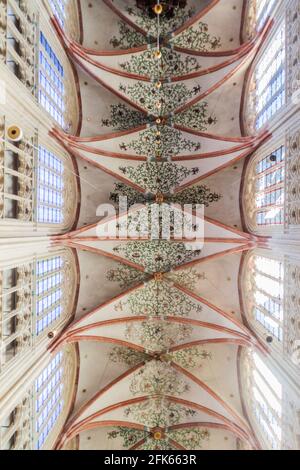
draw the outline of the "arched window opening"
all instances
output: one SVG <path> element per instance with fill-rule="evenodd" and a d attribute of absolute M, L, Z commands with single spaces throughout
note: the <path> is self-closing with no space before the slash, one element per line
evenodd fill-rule
<path fill-rule="evenodd" d="M 35 383 L 35 430 L 37 435 L 36 438 L 36 449 L 40 450 L 43 446 L 47 438 L 62 412 L 63 408 L 63 376 L 64 370 L 63 357 L 63 353 L 59 352 L 42 372 L 37 379 Z"/>
<path fill-rule="evenodd" d="M 267 450 L 282 450 L 283 442 L 283 388 L 281 383 L 261 357 L 256 352 L 250 351 L 243 351 L 240 372 L 242 376 L 244 401 L 246 405 L 247 411 L 256 434 L 264 449 Z"/>
<path fill-rule="evenodd" d="M 281 425 L 282 413 L 282 387 L 280 383 L 271 371 L 260 358 L 257 353 L 252 353 L 252 371 L 251 382 L 253 394 L 253 401 L 252 405 L 254 414 L 258 424 L 259 424 L 263 433 L 265 433 L 265 437 L 272 449 L 277 450 L 281 449 L 282 435 L 282 429 Z"/>
<path fill-rule="evenodd" d="M 64 74 L 64 69 L 60 61 L 42 31 L 40 32 L 39 73 L 39 101 L 42 106 L 61 127 L 64 127 L 65 97 Z"/>
<path fill-rule="evenodd" d="M 285 222 L 285 169 L 286 161 L 284 145 L 279 145 L 266 155 L 264 153 L 254 156 L 248 167 L 245 179 L 243 203 L 245 217 L 249 230 L 264 234 L 268 231 L 283 227 Z"/>
<path fill-rule="evenodd" d="M 1 293 L 0 297 L 1 307 L 0 316 L 2 328 L 0 330 L 0 344 L 1 350 L 0 373 L 23 353 L 28 352 L 40 341 L 44 339 L 50 328 L 60 330 L 71 317 L 76 292 L 70 287 L 76 285 L 77 274 L 75 262 L 72 251 L 62 250 L 45 258 L 39 258 L 24 265 L 0 272 L 0 281 Z"/>
<path fill-rule="evenodd" d="M 263 341 L 268 340 L 269 346 L 274 353 L 284 359 L 290 368 L 292 367 L 296 372 L 299 367 L 299 336 L 300 300 L 299 291 L 300 269 L 300 261 L 283 255 L 270 253 L 265 250 L 258 250 L 244 256 L 241 283 L 243 309 L 248 322 Z"/>
<path fill-rule="evenodd" d="M 32 2 L 28 2 L 12 0 L 8 0 L 7 3 L 1 1 L 0 6 L 1 20 L 0 33 L 2 29 L 2 35 L 0 56 L 2 60 L 12 72 L 27 88 L 33 95 L 35 87 L 35 60 L 36 26 L 36 16 Z"/>
<path fill-rule="evenodd" d="M 2 165 L 0 170 L 3 180 L 0 191 L 0 219 L 6 222 L 19 220 L 25 223 L 38 224 L 38 227 L 51 230 L 64 230 L 72 226 L 76 217 L 77 201 L 77 183 L 71 159 L 66 153 L 54 152 L 39 142 L 37 131 L 24 129 L 24 134 L 19 142 L 12 141 L 9 137 L 9 130 L 11 126 L 3 119 L 0 125 L 0 161 Z"/>
<path fill-rule="evenodd" d="M 0 423 L 0 450 L 39 450 L 52 448 L 58 435 L 64 424 L 69 412 L 76 382 L 77 361 L 76 348 L 72 345 L 68 345 L 54 356 L 38 374 L 20 402 L 11 408 L 7 414 Z"/>
<path fill-rule="evenodd" d="M 265 23 L 273 8 L 275 3 L 275 0 L 256 0 L 256 15 L 257 29 L 261 31 L 261 29 Z"/>
<path fill-rule="evenodd" d="M 6 79 L 9 80 L 10 71 L 24 84 L 39 104 L 44 108 L 54 121 L 67 131 L 75 133 L 78 127 L 79 119 L 79 107 L 78 90 L 73 68 L 68 58 L 56 37 L 55 33 L 43 15 L 38 13 L 40 6 L 51 15 L 51 9 L 42 2 L 7 0 L 7 2 L 0 2 L 0 62 L 6 64 L 8 73 Z M 51 0 L 50 5 L 61 26 L 68 29 L 68 34 L 76 39 L 80 37 L 80 17 L 76 0 Z"/>
<path fill-rule="evenodd" d="M 244 28 L 244 32 L 243 36 L 245 41 L 252 39 L 256 35 L 258 31 L 261 31 L 267 20 L 272 14 L 277 2 L 274 0 L 247 0 L 246 4 L 245 15 Z"/>
<path fill-rule="evenodd" d="M 249 274 L 252 278 L 250 282 L 252 283 L 249 302 L 252 307 L 252 318 L 268 333 L 275 337 L 279 341 L 283 341 L 283 310 L 284 288 L 284 264 L 282 261 L 260 256 L 253 256 L 251 264 L 251 271 Z"/>
<path fill-rule="evenodd" d="M 285 24 L 283 23 L 278 30 L 268 46 L 265 50 L 263 55 L 256 67 L 254 74 L 254 78 L 256 90 L 256 129 L 260 129 L 264 124 L 268 122 L 285 103 Z"/>
<path fill-rule="evenodd" d="M 246 94 L 245 112 L 244 117 L 246 126 L 249 133 L 256 132 L 269 122 L 286 103 L 286 71 L 285 67 L 286 57 L 285 23 L 283 21 L 275 32 L 270 41 L 265 47 L 263 52 L 251 73 Z"/>
<path fill-rule="evenodd" d="M 64 221 L 64 182 L 64 166 L 61 160 L 48 150 L 41 146 L 39 146 L 38 154 L 39 160 L 38 183 L 38 198 L 37 221 L 40 223 L 62 224 Z"/>
<path fill-rule="evenodd" d="M 263 338 L 269 335 L 276 339 L 280 344 L 281 351 L 283 346 L 282 344 L 284 337 L 284 300 L 285 290 L 284 286 L 285 276 L 285 266 L 283 260 L 252 254 L 247 260 L 245 266 L 245 274 L 243 287 L 244 289 L 244 297 L 247 316 L 250 322 Z"/>
<path fill-rule="evenodd" d="M 62 28 L 64 28 L 65 24 L 66 16 L 66 6 L 68 2 L 68 0 L 50 0 L 50 4 L 51 8 L 59 23 Z"/>
<path fill-rule="evenodd" d="M 60 25 L 62 29 L 64 29 L 67 35 L 76 41 L 81 43 L 81 22 L 79 9 L 77 0 L 48 0 L 51 10 L 53 14 L 56 18 Z"/>
<path fill-rule="evenodd" d="M 256 169 L 256 185 L 257 191 L 256 195 L 257 217 L 257 222 L 258 226 L 280 225 L 284 223 L 284 198 L 285 162 L 285 148 L 282 146 L 258 162 Z"/>
<path fill-rule="evenodd" d="M 60 318 L 63 312 L 63 308 L 62 304 L 63 300 L 62 296 L 63 292 L 63 282 L 65 274 L 64 271 L 64 260 L 62 256 L 56 256 L 38 261 L 36 265 L 36 314 L 37 318 L 36 325 L 36 334 L 39 335 Z"/>

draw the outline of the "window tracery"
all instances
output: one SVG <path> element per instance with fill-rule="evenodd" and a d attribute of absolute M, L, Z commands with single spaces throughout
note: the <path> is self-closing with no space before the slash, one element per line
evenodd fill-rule
<path fill-rule="evenodd" d="M 51 8 L 57 19 L 62 28 L 64 28 L 65 24 L 66 16 L 66 4 L 68 4 L 68 0 L 49 0 Z"/>
<path fill-rule="evenodd" d="M 286 58 L 286 44 L 285 35 L 286 33 L 285 22 L 282 22 L 277 28 L 270 42 L 264 50 L 261 56 L 251 72 L 251 76 L 248 84 L 245 119 L 249 133 L 255 133 L 273 118 L 276 114 L 286 103 L 286 68 L 285 64 Z"/>
<path fill-rule="evenodd" d="M 1 353 L 0 372 L 7 368 L 13 361 L 18 359 L 22 353 L 29 351 L 45 338 L 50 329 L 60 329 L 70 319 L 75 296 L 74 288 L 70 287 L 76 285 L 77 274 L 73 253 L 68 250 L 62 250 L 43 258 L 38 258 L 20 266 L 2 270 L 0 276 L 1 293 L 0 298 L 0 317 L 1 321 L 0 334 Z"/>
<path fill-rule="evenodd" d="M 36 22 L 37 18 L 33 3 L 22 0 L 21 1 L 11 0 L 1 0 L 0 5 L 0 61 L 5 63 L 13 73 L 29 90 L 33 95 L 35 83 L 35 66 L 36 64 L 35 49 L 37 26 Z"/>
<path fill-rule="evenodd" d="M 282 260 L 278 259 L 274 259 L 258 255 L 253 255 L 247 261 L 247 266 L 245 284 L 245 291 L 247 310 L 250 320 L 265 335 L 270 334 L 280 342 L 283 340 L 283 326 L 284 314 L 283 310 L 284 294 L 284 264 Z"/>
<path fill-rule="evenodd" d="M 284 226 L 285 220 L 285 193 L 286 155 L 285 145 L 279 145 L 274 147 L 273 151 L 258 153 L 250 163 L 246 173 L 244 192 L 244 207 L 247 225 L 251 231 L 261 233 L 280 228 Z"/>
<path fill-rule="evenodd" d="M 248 401 L 247 405 L 251 413 L 252 420 L 254 420 L 256 428 L 259 432 L 261 439 L 269 449 L 280 450 L 282 446 L 282 419 L 283 411 L 282 407 L 283 391 L 282 385 L 270 369 L 258 354 L 254 352 L 247 353 L 247 358 L 244 363 L 246 370 L 243 376 L 247 383 L 248 390 L 247 397 Z"/>
<path fill-rule="evenodd" d="M 60 61 L 50 45 L 49 42 L 41 30 L 40 34 L 39 69 L 39 101 L 42 106 L 61 127 L 64 127 L 64 97 L 65 93 L 64 80 L 64 69 Z"/>
<path fill-rule="evenodd" d="M 25 130 L 22 140 L 18 142 L 14 142 L 8 139 L 7 132 L 9 125 L 4 118 L 0 122 L 0 218 L 4 222 L 19 221 L 51 227 L 52 226 L 63 230 L 73 225 L 76 210 L 77 190 L 77 184 L 74 174 L 73 165 L 69 156 L 65 154 L 53 152 L 40 141 L 36 130 Z"/>
<path fill-rule="evenodd" d="M 36 101 L 42 106 L 57 123 L 67 131 L 76 132 L 78 124 L 79 107 L 76 81 L 73 68 L 70 64 L 52 30 L 49 30 L 49 22 L 45 20 L 44 14 L 38 14 L 42 2 L 19 0 L 0 0 L 0 63 L 5 64 L 8 72 L 12 72 L 27 88 Z M 71 20 L 67 22 L 74 38 L 79 39 L 80 30 L 79 13 L 77 9 L 77 3 L 72 0 L 52 0 L 51 4 L 59 20 L 63 25 L 64 15 L 71 14 Z"/>
<path fill-rule="evenodd" d="M 274 339 L 270 347 L 290 364 L 299 367 L 300 349 L 299 345 L 300 331 L 300 302 L 299 290 L 300 276 L 300 262 L 287 256 L 271 254 L 261 250 L 247 255 L 244 261 L 243 274 L 242 278 L 244 311 L 248 320 L 259 335 L 264 340 L 269 336 Z"/>
<path fill-rule="evenodd" d="M 74 390 L 76 378 L 77 359 L 75 347 L 69 344 L 61 351 L 55 354 L 32 382 L 32 384 L 24 395 L 20 402 L 10 407 L 9 411 L 0 423 L 0 450 L 39 450 L 52 448 L 69 412 Z"/>
<path fill-rule="evenodd" d="M 254 351 L 243 349 L 240 358 L 240 372 L 243 385 L 243 396 L 248 415 L 255 432 L 264 450 L 294 450 L 298 449 L 297 437 L 298 433 L 297 412 L 297 397 L 292 391 L 287 381 L 278 370 L 273 368 L 273 364 Z"/>
<path fill-rule="evenodd" d="M 15 408 L 14 407 L 8 415 L 4 418 L 0 424 L 0 450 L 30 450 L 31 446 L 32 426 L 32 397 L 29 391 Z"/>
<path fill-rule="evenodd" d="M 80 35 L 80 13 L 78 10 L 78 5 L 77 0 L 49 0 L 50 7 L 53 13 L 57 19 L 61 27 L 66 30 L 66 31 L 70 37 L 78 42 L 81 40 Z"/>
<path fill-rule="evenodd" d="M 253 38 L 257 31 L 260 31 L 268 17 L 272 15 L 274 8 L 276 4 L 275 0 L 248 0 L 247 2 L 245 19 L 244 30 L 245 39 L 248 40 Z"/>

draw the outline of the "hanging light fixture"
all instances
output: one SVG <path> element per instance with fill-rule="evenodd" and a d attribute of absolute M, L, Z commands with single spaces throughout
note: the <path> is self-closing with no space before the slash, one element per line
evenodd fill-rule
<path fill-rule="evenodd" d="M 153 8 L 154 13 L 157 15 L 161 15 L 163 11 L 163 6 L 159 3 L 157 3 Z"/>
<path fill-rule="evenodd" d="M 169 19 L 173 17 L 175 12 L 175 8 L 185 8 L 187 4 L 187 0 L 161 0 L 158 6 L 157 0 L 136 0 L 137 7 L 143 10 L 153 19 L 156 15 L 163 15 Z"/>

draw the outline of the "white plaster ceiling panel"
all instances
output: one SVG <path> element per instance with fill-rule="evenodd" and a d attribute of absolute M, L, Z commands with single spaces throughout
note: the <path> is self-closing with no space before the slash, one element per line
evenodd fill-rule
<path fill-rule="evenodd" d="M 103 120 L 110 118 L 111 106 L 120 103 L 120 99 L 109 91 L 102 87 L 93 79 L 78 67 L 80 84 L 82 107 L 82 116 L 83 114 L 81 136 L 97 136 L 100 134 L 105 134 L 115 129 L 110 126 L 103 125 Z"/>
<path fill-rule="evenodd" d="M 251 148 L 245 149 L 232 153 L 228 155 L 201 159 L 197 160 L 193 160 L 180 162 L 181 165 L 189 169 L 197 168 L 198 170 L 197 174 L 193 176 L 189 176 L 181 185 L 188 184 L 192 184 L 196 180 L 202 179 L 214 174 L 222 169 L 224 165 L 229 165 L 234 163 L 245 155 L 245 153 L 253 153 L 253 148 L 249 147 Z"/>
<path fill-rule="evenodd" d="M 92 0 L 88 2 L 85 0 L 80 0 L 82 13 L 82 21 L 84 26 L 88 25 L 84 30 L 83 42 L 86 48 L 96 48 L 100 50 L 111 50 L 113 48 L 110 42 L 111 38 L 118 33 L 119 29 L 118 24 L 118 18 L 106 4 L 101 0 Z M 101 29 L 99 26 L 101 23 Z"/>
<path fill-rule="evenodd" d="M 240 309 L 239 296 L 237 287 L 241 254 L 232 254 L 202 263 L 193 267 L 196 273 L 200 278 L 193 288 L 194 292 L 208 300 L 215 305 L 238 318 L 240 314 Z"/>
<path fill-rule="evenodd" d="M 201 22 L 207 24 L 209 32 L 212 36 L 221 37 L 221 47 L 216 50 L 221 51 L 225 51 L 233 49 L 240 45 L 240 28 L 243 5 L 243 0 L 219 0 L 214 7 L 197 22 L 192 28 L 197 31 L 197 23 Z M 226 28 L 223 27 L 226 23 Z"/>
<path fill-rule="evenodd" d="M 107 273 L 116 266 L 116 262 L 112 260 L 93 253 L 83 252 L 82 250 L 78 250 L 79 263 L 80 267 L 80 287 L 77 311 L 77 316 L 81 316 L 85 313 L 91 310 L 100 304 L 121 293 L 122 289 L 118 284 L 107 279 Z"/>
<path fill-rule="evenodd" d="M 232 373 L 228 374 L 228 370 L 235 370 L 237 363 L 238 346 L 233 344 L 206 344 L 200 347 L 205 350 L 205 352 L 211 355 L 212 360 L 202 360 L 201 364 L 197 367 L 190 369 L 191 373 L 203 381 L 212 388 L 242 416 L 243 414 L 239 390 L 238 375 L 237 373 Z"/>
<path fill-rule="evenodd" d="M 210 191 L 221 195 L 221 198 L 219 199 L 217 204 L 213 204 L 205 208 L 205 215 L 206 215 L 232 227 L 237 229 L 242 230 L 242 226 L 240 212 L 240 188 L 243 169 L 245 161 L 243 158 L 241 161 L 237 162 L 232 166 L 221 171 L 205 179 L 199 183 L 208 187 Z"/>
<path fill-rule="evenodd" d="M 107 173 L 111 172 L 113 177 L 115 175 L 125 179 L 123 173 L 120 168 L 124 165 L 124 160 L 117 158 L 112 158 L 108 156 L 104 156 L 100 154 L 95 154 L 91 152 L 81 149 L 77 149 L 76 146 L 69 145 L 69 148 L 75 153 L 90 164 L 97 166 L 101 169 L 103 168 L 102 172 Z M 129 163 L 134 168 L 138 167 L 139 163 L 134 161 Z"/>
<path fill-rule="evenodd" d="M 73 414 L 77 412 L 80 407 L 89 400 L 102 388 L 106 386 L 130 368 L 125 363 L 112 361 L 110 358 L 116 345 L 105 343 L 84 341 L 79 343 L 81 363 L 79 374 L 78 390 L 75 407 Z"/>
<path fill-rule="evenodd" d="M 82 161 L 81 159 L 77 159 L 81 192 L 80 215 L 78 222 L 78 227 L 87 226 L 99 220 L 99 216 L 97 214 L 97 210 L 100 204 L 105 204 L 109 202 L 110 193 L 116 182 L 116 179 L 91 165 L 87 162 Z"/>

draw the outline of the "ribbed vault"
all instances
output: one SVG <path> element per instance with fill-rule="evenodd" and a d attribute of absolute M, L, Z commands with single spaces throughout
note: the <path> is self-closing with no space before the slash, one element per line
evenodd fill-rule
<path fill-rule="evenodd" d="M 115 210 L 109 216 L 77 228 L 73 232 L 53 238 L 53 244 L 77 249 L 79 256 L 93 256 L 94 265 L 107 263 L 107 279 L 120 285 L 114 296 L 84 313 L 78 312 L 76 318 L 50 347 L 55 351 L 67 343 L 79 343 L 81 362 L 79 388 L 92 376 L 95 388 L 86 401 L 78 394 L 73 414 L 64 429 L 57 445 L 60 449 L 79 435 L 82 448 L 87 448 L 86 435 L 93 436 L 92 446 L 114 445 L 128 449 L 188 449 L 215 448 L 222 438 L 234 449 L 239 444 L 253 449 L 259 446 L 241 406 L 236 365 L 239 347 L 256 348 L 265 354 L 267 350 L 243 323 L 242 319 L 205 295 L 205 283 L 199 271 L 204 266 L 232 257 L 238 266 L 240 254 L 265 243 L 262 239 L 250 235 L 226 223 L 226 213 L 222 222 L 196 214 L 196 206 L 202 204 L 211 210 L 224 195 L 207 187 L 206 180 L 240 163 L 271 136 L 266 128 L 257 135 L 245 136 L 240 126 L 239 113 L 243 97 L 243 86 L 248 69 L 273 26 L 269 20 L 249 42 L 241 42 L 240 31 L 243 20 L 243 0 L 188 1 L 186 8 L 176 10 L 173 18 L 148 18 L 133 2 L 102 0 L 103 23 L 111 27 L 111 35 L 105 26 L 99 33 L 97 50 L 86 40 L 84 45 L 75 42 L 64 33 L 56 20 L 52 20 L 59 37 L 82 80 L 91 80 L 98 93 L 97 97 L 101 114 L 101 130 L 90 129 L 84 120 L 82 136 L 73 136 L 54 128 L 51 133 L 63 147 L 98 174 L 105 175 L 112 184 L 110 194 L 98 201 L 114 204 Z M 175 236 L 176 216 L 204 229 L 194 240 Z M 176 204 L 168 240 L 164 239 L 161 223 L 162 211 L 171 204 Z M 145 229 L 154 206 L 159 214 L 156 240 L 147 234 Z M 144 205 L 124 211 L 119 209 L 119 201 L 126 196 L 131 204 Z M 227 394 L 225 380 L 234 387 L 237 398 Z M 100 362 L 91 364 L 84 360 L 86 352 L 91 350 L 93 359 Z M 128 237 L 125 232 L 130 225 L 135 227 L 134 235 Z M 229 355 L 231 362 L 227 369 L 224 361 Z M 189 204 L 189 210 L 182 208 L 182 204 Z M 83 21 L 87 14 L 83 6 Z"/>

